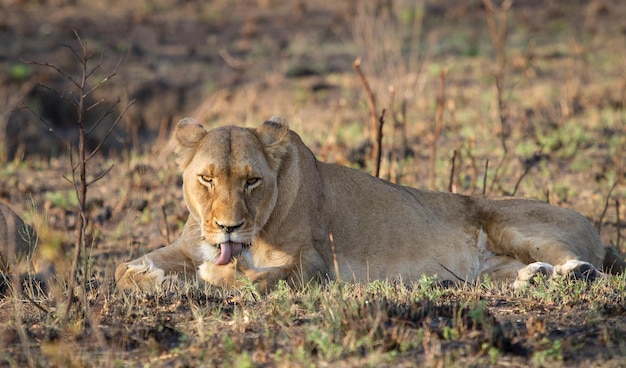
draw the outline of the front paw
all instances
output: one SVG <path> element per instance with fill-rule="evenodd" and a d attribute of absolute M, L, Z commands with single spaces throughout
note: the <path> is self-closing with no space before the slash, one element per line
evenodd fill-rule
<path fill-rule="evenodd" d="M 153 262 L 145 256 L 133 261 L 120 264 L 116 269 L 115 274 L 115 284 L 117 289 L 124 290 L 151 292 L 155 291 L 161 288 L 163 284 L 172 279 L 172 276 L 165 276 L 165 272 L 161 269 L 155 266 Z"/>
<path fill-rule="evenodd" d="M 229 263 L 223 265 L 219 265 L 210 260 L 204 261 L 199 267 L 197 273 L 198 279 L 214 286 L 231 288 L 240 286 L 243 279 L 248 278 L 247 273 L 253 270 L 251 262 L 246 255 L 241 255 L 232 258 Z"/>
<path fill-rule="evenodd" d="M 204 261 L 199 267 L 197 273 L 198 279 L 211 285 L 221 287 L 230 287 L 234 285 L 237 269 L 237 261 L 235 257 L 229 263 L 222 265 L 218 265 L 213 261 Z"/>

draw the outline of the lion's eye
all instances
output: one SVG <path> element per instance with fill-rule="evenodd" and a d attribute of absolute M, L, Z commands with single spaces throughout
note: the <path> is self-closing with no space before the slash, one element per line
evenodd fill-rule
<path fill-rule="evenodd" d="M 199 175 L 198 177 L 200 182 L 205 185 L 213 185 L 213 178 L 207 175 Z"/>
<path fill-rule="evenodd" d="M 246 181 L 246 186 L 247 188 L 251 188 L 256 186 L 260 183 L 261 179 L 259 178 L 251 177 L 253 178 L 248 178 Z"/>

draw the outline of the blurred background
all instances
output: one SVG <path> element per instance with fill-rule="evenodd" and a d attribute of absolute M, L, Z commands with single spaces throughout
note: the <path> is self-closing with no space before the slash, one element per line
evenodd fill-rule
<path fill-rule="evenodd" d="M 120 113 L 128 108 L 101 151 L 105 158 L 123 161 L 146 154 L 149 169 L 172 160 L 163 160 L 172 127 L 178 119 L 191 115 L 210 127 L 225 124 L 255 126 L 274 114 L 283 116 L 320 158 L 372 172 L 376 122 L 385 109 L 380 176 L 393 181 L 425 188 L 475 194 L 530 196 L 576 209 L 591 218 L 611 226 L 613 242 L 626 212 L 618 205 L 626 193 L 623 184 L 624 172 L 626 69 L 626 3 L 617 0 L 431 1 L 386 0 L 358 1 L 215 0 L 63 1 L 0 0 L 0 162 L 10 163 L 30 162 L 24 169 L 53 167 L 58 157 L 67 153 L 67 145 L 58 135 L 75 142 L 77 111 L 68 102 L 77 97 L 69 77 L 81 80 L 80 37 L 90 56 L 87 67 L 98 66 L 86 81 L 87 87 L 100 86 L 87 97 L 86 106 L 96 105 L 85 116 L 86 125 L 102 120 L 89 136 L 89 149 L 95 149 Z M 14 196 L 6 184 L 3 198 Z M 359 58 L 361 79 L 353 64 Z"/>

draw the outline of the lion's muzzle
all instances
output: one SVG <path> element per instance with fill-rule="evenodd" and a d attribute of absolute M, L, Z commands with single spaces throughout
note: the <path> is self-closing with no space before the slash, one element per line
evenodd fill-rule
<path fill-rule="evenodd" d="M 221 223 L 217 221 L 215 221 L 216 226 L 221 230 L 228 234 L 230 234 L 239 229 L 244 225 L 244 222 L 243 221 L 235 225 L 226 225 Z"/>

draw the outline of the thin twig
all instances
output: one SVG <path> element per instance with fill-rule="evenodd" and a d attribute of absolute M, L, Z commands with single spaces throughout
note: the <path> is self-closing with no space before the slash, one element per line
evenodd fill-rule
<path fill-rule="evenodd" d="M 128 103 L 122 111 L 118 115 L 116 119 L 110 126 L 103 138 L 99 142 L 98 144 L 91 153 L 86 159 L 88 161 L 98 152 L 99 152 L 103 144 L 113 132 L 114 128 L 118 125 L 122 118 L 126 113 L 129 108 L 135 103 L 135 98 Z"/>
<path fill-rule="evenodd" d="M 503 95 L 506 64 L 507 63 L 505 46 L 507 33 L 507 13 L 513 4 L 513 0 L 504 0 L 500 6 L 497 16 L 492 1 L 493 0 L 483 0 L 485 8 L 487 14 L 486 19 L 490 37 L 497 53 L 496 62 L 495 83 L 496 87 L 498 108 L 501 130 L 500 134 L 501 144 L 504 153 L 495 171 L 492 187 L 494 186 L 499 178 L 500 171 L 508 157 L 508 149 L 507 140 L 511 134 L 508 122 L 508 115 Z"/>
<path fill-rule="evenodd" d="M 498 21 L 496 25 L 496 16 L 493 5 L 491 0 L 483 0 L 487 14 L 487 22 L 490 36 L 497 52 L 497 69 L 495 75 L 497 94 L 498 105 L 501 127 L 501 143 L 505 154 L 508 153 L 507 140 L 510 135 L 510 129 L 508 125 L 508 117 L 505 111 L 506 108 L 503 96 L 505 71 L 506 67 L 506 52 L 505 47 L 507 32 L 507 13 L 514 1 L 510 0 L 505 0 L 501 5 L 497 15 Z"/>
<path fill-rule="evenodd" d="M 443 116 L 445 101 L 445 93 L 446 71 L 444 68 L 440 73 L 440 86 L 437 101 L 437 109 L 435 121 L 435 126 L 430 144 L 429 176 L 429 187 L 431 190 L 435 189 L 435 180 L 436 176 L 435 173 L 437 149 L 437 143 L 442 131 L 443 123 Z"/>
<path fill-rule="evenodd" d="M 380 174 L 380 170 L 382 155 L 382 140 L 383 136 L 384 116 L 386 111 L 384 108 L 378 120 L 378 126 L 376 138 L 375 151 L 375 159 L 376 157 L 374 176 L 378 178 Z"/>
<path fill-rule="evenodd" d="M 542 161 L 542 157 L 541 154 L 542 150 L 539 151 L 539 152 L 535 154 L 529 159 L 525 161 L 525 169 L 521 176 L 520 176 L 515 184 L 513 191 L 510 196 L 515 196 L 519 187 L 519 186 L 524 178 L 530 171 L 538 162 Z"/>
<path fill-rule="evenodd" d="M 165 232 L 167 243 L 169 244 L 171 243 L 171 239 L 170 232 L 167 219 L 167 214 L 165 210 L 165 206 L 163 205 L 161 205 L 161 212 L 163 217 L 164 223 Z"/>
<path fill-rule="evenodd" d="M 451 274 L 460 281 L 465 283 L 467 281 L 461 278 L 448 268 L 441 263 L 439 263 L 439 265 Z"/>
<path fill-rule="evenodd" d="M 30 107 L 30 106 L 23 102 L 21 102 L 18 107 L 18 109 L 24 109 L 26 110 L 35 116 L 39 121 L 40 122 L 45 125 L 49 132 L 53 134 L 62 141 L 70 145 L 72 145 L 71 144 L 70 140 L 59 133 L 58 133 L 54 127 L 39 114 Z"/>
<path fill-rule="evenodd" d="M 101 99 L 98 100 L 90 106 L 85 109 L 86 112 L 88 112 L 100 105 L 101 103 L 105 101 L 102 97 Z"/>
<path fill-rule="evenodd" d="M 616 228 L 617 232 L 616 241 L 616 247 L 621 253 L 621 228 L 620 207 L 620 203 L 619 199 L 615 199 L 616 219 Z"/>
<path fill-rule="evenodd" d="M 96 90 L 106 83 L 110 79 L 114 77 L 117 73 L 117 72 L 122 60 L 122 58 L 120 58 L 118 62 L 114 68 L 110 71 L 106 77 L 105 77 L 99 82 L 89 90 L 85 92 L 85 96 L 90 95 Z M 97 69 L 100 67 L 102 62 L 100 61 L 99 63 L 94 66 L 90 73 L 92 73 Z"/>
<path fill-rule="evenodd" d="M 329 233 L 329 239 L 330 249 L 333 261 L 333 265 L 335 273 L 335 279 L 337 282 L 341 282 L 341 278 L 339 273 L 339 269 L 336 252 L 335 249 L 334 238 L 332 233 L 333 232 Z"/>
<path fill-rule="evenodd" d="M 225 63 L 233 69 L 236 70 L 243 70 L 248 67 L 247 63 L 239 59 L 234 57 L 225 49 L 222 49 L 218 51 L 218 55 L 223 59 Z"/>
<path fill-rule="evenodd" d="M 467 156 L 471 162 L 472 178 L 469 189 L 469 193 L 473 195 L 475 192 L 477 184 L 479 174 L 479 170 L 477 165 L 477 161 L 473 154 L 474 144 L 474 136 L 468 138 Z"/>
<path fill-rule="evenodd" d="M 100 174 L 96 176 L 90 181 L 85 184 L 88 186 L 89 186 L 98 181 L 108 174 L 112 169 L 115 165 L 113 164 L 110 166 Z"/>
<path fill-rule="evenodd" d="M 526 167 L 525 170 L 515 183 L 513 191 L 510 195 L 513 196 L 515 196 L 519 187 L 519 186 L 524 178 L 529 172 L 532 167 L 530 165 Z"/>
<path fill-rule="evenodd" d="M 76 109 L 78 107 L 77 103 L 75 99 L 69 97 L 67 91 L 71 89 L 72 84 L 71 83 L 66 86 L 62 91 L 59 91 L 49 86 L 42 83 L 38 83 L 38 86 L 46 90 L 62 99 L 65 102 L 71 106 Z"/>
<path fill-rule="evenodd" d="M 392 84 L 388 86 L 389 98 L 388 109 L 391 120 L 392 127 L 391 140 L 389 152 L 387 156 L 388 160 L 388 171 L 387 180 L 395 182 L 398 175 L 397 171 L 398 167 L 398 159 L 397 142 L 398 136 L 397 132 L 399 127 L 395 110 L 395 88 Z"/>
<path fill-rule="evenodd" d="M 82 67 L 81 82 L 78 88 L 80 95 L 77 109 L 78 117 L 77 121 L 78 131 L 78 150 L 79 160 L 78 162 L 79 180 L 75 181 L 76 175 L 76 170 L 72 171 L 74 180 L 73 182 L 78 201 L 78 211 L 76 231 L 76 242 L 70 269 L 67 301 L 63 317 L 64 323 L 68 321 L 71 308 L 73 303 L 76 280 L 76 273 L 78 268 L 79 258 L 81 253 L 85 247 L 86 229 L 86 225 L 87 221 L 85 211 L 87 190 L 86 179 L 86 139 L 84 125 L 84 105 L 86 97 L 84 92 L 86 87 L 87 77 L 87 53 L 86 46 L 75 31 L 75 33 L 82 51 L 82 57 L 79 57 Z"/>
<path fill-rule="evenodd" d="M 489 161 L 487 158 L 485 165 L 485 170 L 484 174 L 483 181 L 482 195 L 484 196 L 486 193 L 486 188 L 487 178 L 489 166 Z"/>
<path fill-rule="evenodd" d="M 86 77 L 89 78 L 103 65 L 103 53 L 100 53 L 100 58 L 98 62 L 93 66 L 87 74 Z M 86 92 L 85 95 L 90 95 L 93 90 L 97 88 L 104 83 L 109 79 L 109 76 L 107 76 L 98 83 L 96 85 L 93 89 Z M 90 54 L 87 56 L 87 60 L 91 59 L 92 55 L 94 54 Z M 114 76 L 115 75 L 116 69 L 116 67 L 112 72 Z"/>
<path fill-rule="evenodd" d="M 509 155 L 505 152 L 502 157 L 498 162 L 498 164 L 495 169 L 494 172 L 493 178 L 491 182 L 490 188 L 491 192 L 495 192 L 496 190 L 495 189 L 497 185 L 498 191 L 504 192 L 503 191 L 502 186 L 499 182 L 500 176 L 501 171 L 504 166 L 504 164 L 507 160 Z"/>
<path fill-rule="evenodd" d="M 39 62 L 20 59 L 21 62 L 28 65 L 33 65 L 46 67 L 52 69 L 58 73 L 63 77 L 69 81 L 76 87 L 78 87 L 79 83 L 71 76 L 67 74 L 55 65 L 48 63 L 43 63 Z"/>
<path fill-rule="evenodd" d="M 33 305 L 38 309 L 47 315 L 51 314 L 50 313 L 50 311 L 48 310 L 39 303 L 29 296 L 27 292 L 23 290 L 21 290 L 21 294 Z"/>
<path fill-rule="evenodd" d="M 120 102 L 122 100 L 118 97 L 117 101 L 112 104 L 107 108 L 105 112 L 101 114 L 99 118 L 86 130 L 86 134 L 89 136 L 105 118 L 115 111 L 115 109 Z M 89 107 L 88 109 L 85 109 L 85 112 L 89 111 Z"/>
<path fill-rule="evenodd" d="M 365 89 L 368 98 L 370 113 L 371 126 L 370 127 L 370 136 L 371 138 L 375 137 L 375 133 L 377 130 L 378 121 L 375 97 L 365 76 L 360 67 L 361 62 L 361 58 L 359 56 L 353 63 L 353 68 L 359 77 Z"/>
<path fill-rule="evenodd" d="M 609 204 L 610 199 L 614 190 L 620 182 L 619 178 L 617 179 L 616 179 L 609 191 L 606 197 L 604 207 L 602 212 L 600 215 L 596 226 L 598 233 L 601 233 L 601 228 L 603 220 L 608 210 Z"/>
<path fill-rule="evenodd" d="M 453 155 L 451 159 L 451 164 L 450 177 L 448 189 L 449 192 L 454 192 L 453 185 L 454 187 L 454 185 L 455 163 L 457 155 L 457 151 L 456 148 L 453 152 Z"/>

